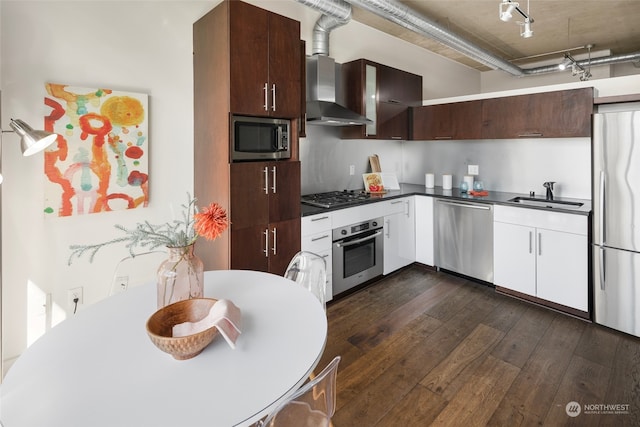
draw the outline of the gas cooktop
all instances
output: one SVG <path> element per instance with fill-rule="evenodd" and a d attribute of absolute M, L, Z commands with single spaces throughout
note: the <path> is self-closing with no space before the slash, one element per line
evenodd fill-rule
<path fill-rule="evenodd" d="M 360 191 L 350 190 L 345 190 L 343 191 L 333 191 L 331 192 L 303 195 L 301 199 L 302 203 L 317 207 L 328 208 L 353 204 L 356 204 L 362 201 L 370 199 L 370 194 Z"/>

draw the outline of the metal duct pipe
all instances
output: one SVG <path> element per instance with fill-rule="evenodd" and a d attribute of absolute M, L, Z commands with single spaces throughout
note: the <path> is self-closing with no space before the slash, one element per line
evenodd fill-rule
<path fill-rule="evenodd" d="M 358 6 L 412 31 L 434 39 L 447 46 L 493 69 L 499 69 L 515 76 L 528 76 L 560 71 L 557 65 L 551 65 L 527 69 L 523 69 L 483 49 L 441 26 L 396 0 L 347 0 L 348 3 L 342 0 L 296 0 L 299 2 L 322 12 L 328 16 L 319 18 L 314 29 L 314 45 L 313 52 L 328 55 L 329 49 L 329 31 L 338 26 L 346 24 L 351 18 L 351 4 Z M 615 64 L 629 62 L 640 62 L 640 52 L 628 54 L 616 55 L 588 60 L 576 61 L 578 65 L 585 67 Z M 338 22 L 331 22 L 333 17 Z"/>
<path fill-rule="evenodd" d="M 295 0 L 324 14 L 316 21 L 313 31 L 312 46 L 312 54 L 329 56 L 329 44 L 330 34 L 333 29 L 346 24 L 351 20 L 352 12 L 351 5 L 343 0 Z"/>
<path fill-rule="evenodd" d="M 523 69 L 475 45 L 436 23 L 428 18 L 411 9 L 407 6 L 394 0 L 346 0 L 351 4 L 360 7 L 410 30 L 434 39 L 451 48 L 493 69 L 499 69 L 516 76 L 524 75 Z"/>
<path fill-rule="evenodd" d="M 635 53 L 615 55 L 604 57 L 580 60 L 575 63 L 582 67 L 585 68 L 592 66 L 608 65 L 629 62 L 640 62 L 640 52 L 635 52 Z M 549 65 L 528 69 L 523 69 L 523 71 L 526 76 L 543 74 L 560 71 L 557 64 Z"/>

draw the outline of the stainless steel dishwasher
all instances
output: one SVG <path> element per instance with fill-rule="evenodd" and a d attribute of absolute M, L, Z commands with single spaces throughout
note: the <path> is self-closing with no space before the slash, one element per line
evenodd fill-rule
<path fill-rule="evenodd" d="M 435 261 L 436 267 L 488 282 L 493 282 L 493 205 L 489 204 L 439 199 L 435 199 L 435 231 L 436 241 Z"/>

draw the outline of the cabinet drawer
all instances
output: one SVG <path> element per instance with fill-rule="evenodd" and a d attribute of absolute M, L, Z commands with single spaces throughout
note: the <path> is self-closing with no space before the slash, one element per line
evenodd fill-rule
<path fill-rule="evenodd" d="M 305 236 L 316 234 L 322 231 L 327 231 L 330 233 L 332 229 L 332 219 L 330 214 L 326 213 L 327 214 L 319 214 L 302 218 L 302 224 L 301 222 L 302 231 L 302 235 Z"/>
<path fill-rule="evenodd" d="M 397 214 L 398 213 L 405 213 L 407 205 L 408 198 L 403 198 L 401 199 L 396 199 L 387 201 L 382 203 L 384 211 L 384 216 Z"/>
<path fill-rule="evenodd" d="M 330 251 L 332 247 L 332 237 L 331 230 L 327 230 L 311 235 L 303 236 L 301 244 L 302 250 L 313 252 L 319 254 L 326 251 Z"/>
<path fill-rule="evenodd" d="M 544 210 L 496 205 L 494 208 L 494 221 L 521 225 L 583 235 L 587 235 L 588 229 L 587 217 L 583 215 L 578 215 L 566 213 L 552 212 Z"/>

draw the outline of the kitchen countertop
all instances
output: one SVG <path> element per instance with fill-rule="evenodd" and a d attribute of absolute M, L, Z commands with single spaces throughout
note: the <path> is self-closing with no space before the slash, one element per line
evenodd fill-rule
<path fill-rule="evenodd" d="M 461 193 L 458 187 L 451 190 L 444 190 L 440 185 L 432 189 L 427 189 L 424 185 L 404 183 L 400 183 L 400 190 L 391 190 L 384 194 L 372 196 L 370 199 L 357 203 L 329 208 L 324 208 L 301 204 L 301 214 L 303 217 L 367 204 L 385 200 L 415 195 L 419 195 L 456 200 L 505 205 L 515 207 L 519 207 L 575 214 L 580 215 L 590 215 L 592 208 L 591 200 L 581 199 L 556 197 L 554 200 L 560 201 L 579 202 L 584 204 L 576 209 L 565 209 L 558 207 L 551 208 L 542 206 L 523 205 L 516 202 L 511 202 L 508 200 L 518 197 L 529 197 L 529 195 L 524 193 L 517 193 L 490 191 L 488 196 L 478 197 L 472 196 L 466 193 Z M 535 197 L 544 200 L 544 198 L 539 195 Z"/>

